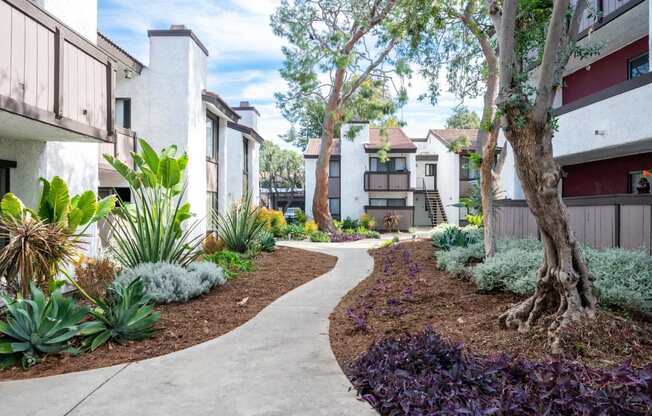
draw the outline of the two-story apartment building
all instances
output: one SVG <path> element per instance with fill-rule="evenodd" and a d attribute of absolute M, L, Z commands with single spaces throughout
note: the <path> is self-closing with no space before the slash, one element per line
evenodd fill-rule
<path fill-rule="evenodd" d="M 555 98 L 554 112 L 558 120 L 558 129 L 553 139 L 554 153 L 565 173 L 562 183 L 563 197 L 635 194 L 643 171 L 652 167 L 652 112 L 649 104 L 652 99 L 652 74 L 650 70 L 650 19 L 652 8 L 649 0 L 589 0 L 599 13 L 588 14 L 583 21 L 580 45 L 601 45 L 600 54 L 582 59 L 571 59 L 563 79 L 563 86 Z M 508 198 L 522 199 L 523 195 L 514 168 L 514 161 L 510 151 L 503 175 L 503 186 Z"/>
<path fill-rule="evenodd" d="M 355 129 L 355 139 L 334 139 L 329 166 L 329 209 L 334 218 L 358 218 L 364 211 L 374 218 L 381 229 L 385 215 L 392 213 L 399 215 L 401 229 L 407 229 L 413 226 L 431 226 L 444 222 L 458 223 L 460 219 L 460 209 L 452 205 L 459 202 L 459 197 L 467 194 L 472 182 L 476 180 L 474 170 L 470 168 L 464 153 L 477 137 L 477 130 L 443 129 L 429 131 L 427 137 L 411 139 L 399 128 L 380 129 L 371 127 L 366 122 L 343 125 L 342 134 L 346 138 L 348 130 Z M 315 169 L 321 143 L 321 139 L 311 139 L 304 153 L 306 185 L 305 184 L 306 212 L 311 217 L 315 183 Z M 457 152 L 450 150 L 450 144 L 461 138 L 466 138 L 469 145 Z M 386 152 L 386 160 L 378 155 L 381 150 Z"/>
<path fill-rule="evenodd" d="M 39 193 L 38 177 L 61 176 L 68 184 L 72 193 L 98 189 L 102 193 L 114 188 L 125 198 L 129 198 L 125 185 L 101 158 L 101 153 L 111 153 L 130 163 L 129 151 L 136 150 L 136 137 L 144 137 L 157 149 L 174 143 L 189 155 L 187 197 L 197 218 L 205 219 L 208 206 L 223 210 L 232 202 L 238 200 L 247 188 L 258 201 L 258 148 L 262 139 L 257 132 L 258 112 L 247 103 L 231 108 L 217 95 L 207 90 L 206 74 L 208 52 L 193 32 L 183 27 L 173 26 L 170 30 L 150 31 L 150 62 L 145 66 L 97 31 L 97 2 L 93 0 L 0 0 L 0 195 L 12 191 L 28 205 L 35 206 Z M 201 231 L 209 227 L 204 220 Z M 90 250 L 95 250 L 94 238 Z"/>

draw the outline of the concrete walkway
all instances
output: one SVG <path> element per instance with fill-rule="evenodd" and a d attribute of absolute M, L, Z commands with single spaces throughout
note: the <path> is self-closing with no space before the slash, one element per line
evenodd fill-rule
<path fill-rule="evenodd" d="M 66 415 L 121 416 L 164 415 L 185 416 L 294 415 L 365 416 L 377 415 L 366 403 L 357 400 L 349 382 L 341 371 L 330 348 L 328 332 L 330 314 L 343 296 L 369 274 L 373 266 L 373 260 L 365 251 L 378 240 L 336 244 L 287 243 L 294 246 L 335 255 L 340 259 L 332 271 L 288 293 L 263 310 L 253 319 L 231 332 L 213 340 L 176 353 L 143 361 L 101 369 L 31 380 L 0 383 L 0 413 L 15 416 L 25 415 L 62 416 Z"/>

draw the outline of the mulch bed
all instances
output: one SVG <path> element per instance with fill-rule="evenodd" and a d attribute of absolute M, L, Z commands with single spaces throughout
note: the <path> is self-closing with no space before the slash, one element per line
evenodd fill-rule
<path fill-rule="evenodd" d="M 431 240 L 419 240 L 412 242 L 405 242 L 390 248 L 382 248 L 371 251 L 375 261 L 374 272 L 344 297 L 330 317 L 330 338 L 332 348 L 343 370 L 347 373 L 349 364 L 375 341 L 388 337 L 398 337 L 408 332 L 414 332 L 430 327 L 443 336 L 464 343 L 467 348 L 481 355 L 490 355 L 503 353 L 516 354 L 532 359 L 547 358 L 549 353 L 545 330 L 539 329 L 526 334 L 503 330 L 498 324 L 498 315 L 523 298 L 507 293 L 481 294 L 473 283 L 456 279 L 444 272 L 437 270 Z M 564 343 L 568 357 L 593 366 L 605 367 L 619 364 L 630 358 L 635 366 L 652 362 L 652 322 L 641 317 L 625 318 L 601 311 L 596 319 L 571 330 Z"/>
<path fill-rule="evenodd" d="M 74 356 L 66 355 L 53 355 L 28 370 L 17 368 L 0 372 L 0 380 L 33 378 L 103 367 L 155 357 L 183 349 L 220 336 L 242 325 L 279 297 L 297 287 L 331 270 L 338 259 L 332 256 L 288 247 L 278 247 L 273 253 L 261 253 L 254 261 L 255 268 L 253 272 L 241 273 L 234 279 L 204 295 L 185 303 L 179 303 L 160 305 L 155 309 L 161 312 L 161 319 L 157 325 L 159 329 L 152 338 L 143 341 L 133 342 L 126 345 L 108 344 L 99 348 L 95 351 Z M 241 304 L 244 298 L 249 298 L 245 303 Z"/>

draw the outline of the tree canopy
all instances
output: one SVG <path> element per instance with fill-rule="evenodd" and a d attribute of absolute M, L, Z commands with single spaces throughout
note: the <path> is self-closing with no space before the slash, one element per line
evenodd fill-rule
<path fill-rule="evenodd" d="M 470 110 L 464 106 L 458 106 L 453 110 L 453 114 L 446 120 L 446 128 L 465 129 L 479 129 L 481 124 L 479 116 L 475 112 Z"/>

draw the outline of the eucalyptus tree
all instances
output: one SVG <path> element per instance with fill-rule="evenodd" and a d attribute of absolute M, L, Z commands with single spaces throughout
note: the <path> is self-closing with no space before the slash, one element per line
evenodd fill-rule
<path fill-rule="evenodd" d="M 560 352 L 560 335 L 569 322 L 594 317 L 597 300 L 592 291 L 592 278 L 570 225 L 567 209 L 562 199 L 559 184 L 562 174 L 560 166 L 553 157 L 552 139 L 556 126 L 555 119 L 550 110 L 555 96 L 561 87 L 563 72 L 571 56 L 580 58 L 596 52 L 597 48 L 591 45 L 581 46 L 577 43 L 580 21 L 587 7 L 585 0 L 579 0 L 572 6 L 570 0 L 488 0 L 488 9 L 496 34 L 498 48 L 501 52 L 499 58 L 500 87 L 497 104 L 503 130 L 514 152 L 517 170 L 528 205 L 536 218 L 544 248 L 544 261 L 537 274 L 537 286 L 534 295 L 512 307 L 499 318 L 504 327 L 527 331 L 545 315 L 552 314 L 548 332 L 553 352 Z"/>
<path fill-rule="evenodd" d="M 459 105 L 453 109 L 453 113 L 446 121 L 446 128 L 453 129 L 476 129 L 480 128 L 480 119 L 476 112 L 471 110 L 467 107 L 463 105 Z"/>
<path fill-rule="evenodd" d="M 494 214 L 493 200 L 499 189 L 499 178 L 507 154 L 504 148 L 497 158 L 497 147 L 499 124 L 496 115 L 496 99 L 498 92 L 498 49 L 495 40 L 495 33 L 486 4 L 480 0 L 444 0 L 433 3 L 432 17 L 420 33 L 417 33 L 413 48 L 414 55 L 421 65 L 421 73 L 428 82 L 428 90 L 420 98 L 428 98 L 435 105 L 441 93 L 442 76 L 446 75 L 449 90 L 463 100 L 483 95 L 483 107 L 478 136 L 475 146 L 475 153 L 471 155 L 471 162 L 480 166 L 480 185 L 484 231 L 485 256 L 489 257 L 495 253 Z"/>
<path fill-rule="evenodd" d="M 406 37 L 410 25 L 420 20 L 415 17 L 421 11 L 414 7 L 415 0 L 282 0 L 281 5 L 272 17 L 271 22 L 274 33 L 288 40 L 288 45 L 282 48 L 285 59 L 281 74 L 290 87 L 286 93 L 276 95 L 282 107 L 291 108 L 309 98 L 322 102 L 324 111 L 321 126 L 321 145 L 315 173 L 316 181 L 313 202 L 313 216 L 322 231 L 334 231 L 328 205 L 328 167 L 336 126 L 350 116 L 345 110 L 356 97 L 364 98 L 357 94 L 369 80 L 379 81 L 385 86 L 392 86 L 396 76 L 407 76 L 410 68 L 401 57 L 397 47 Z M 400 101 L 404 101 L 405 89 L 399 85 L 396 91 Z"/>

